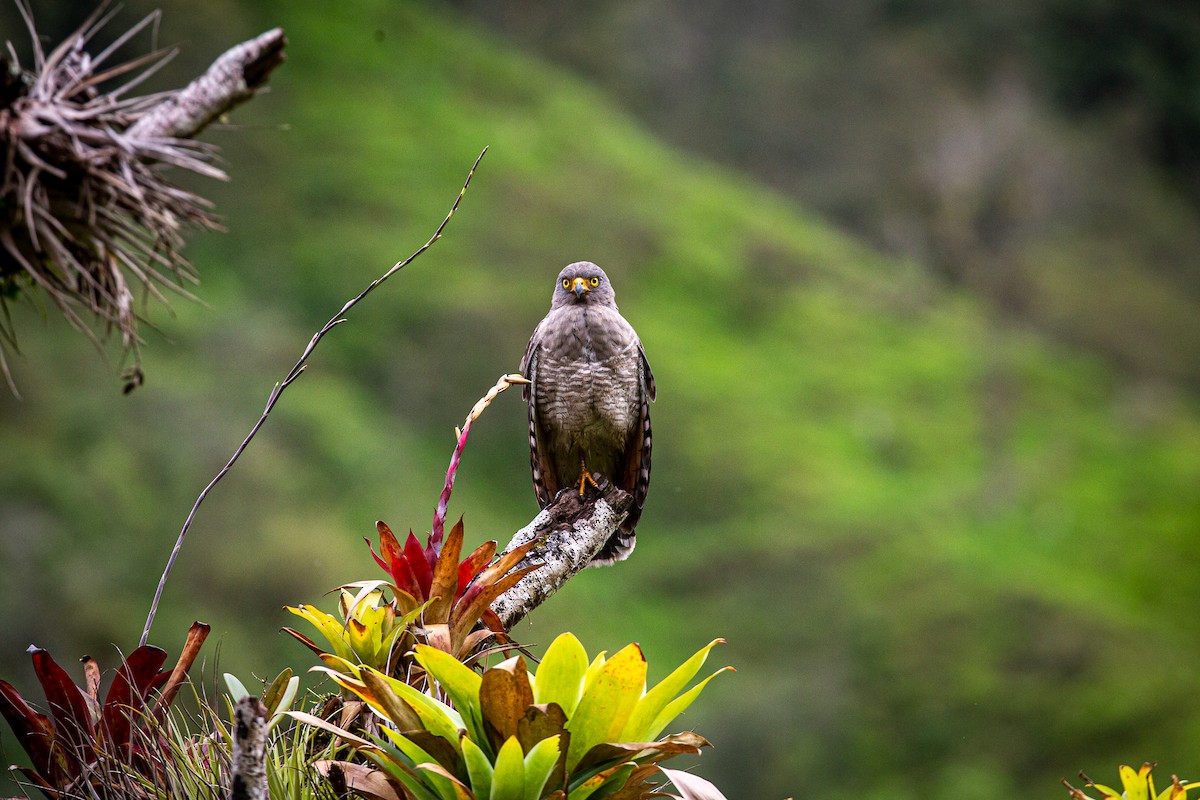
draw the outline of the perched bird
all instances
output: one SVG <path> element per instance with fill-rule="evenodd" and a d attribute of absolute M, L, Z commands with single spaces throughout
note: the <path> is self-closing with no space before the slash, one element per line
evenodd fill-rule
<path fill-rule="evenodd" d="M 568 265 L 559 273 L 548 314 L 535 328 L 522 362 L 521 372 L 530 382 L 522 391 L 527 402 L 533 483 L 539 505 L 544 508 L 567 486 L 583 494 L 588 484 L 596 485 L 590 473 L 601 473 L 635 499 L 625 520 L 591 562 L 592 567 L 626 559 L 635 546 L 634 530 L 642 511 L 649 484 L 652 442 L 649 404 L 657 395 L 654 378 L 638 335 L 618 311 L 613 289 L 605 272 L 595 264 L 584 261 Z"/>

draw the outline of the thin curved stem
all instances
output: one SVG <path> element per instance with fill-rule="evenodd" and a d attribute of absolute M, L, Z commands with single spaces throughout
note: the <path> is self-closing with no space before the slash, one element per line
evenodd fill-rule
<path fill-rule="evenodd" d="M 394 265 L 343 306 L 311 339 L 300 357 L 282 381 L 275 383 L 262 414 L 226 464 L 200 493 L 196 499 L 182 527 L 158 584 L 140 640 L 141 646 L 146 644 L 166 583 L 181 550 L 185 538 L 201 504 L 218 482 L 229 472 L 266 421 L 268 416 L 284 392 L 304 371 L 307 360 L 321 339 L 335 327 L 345 321 L 345 315 L 377 287 L 420 256 L 441 238 L 444 230 L 457 209 L 467 190 L 478 165 L 487 151 L 486 146 L 474 162 L 453 205 L 430 239 L 408 257 Z"/>

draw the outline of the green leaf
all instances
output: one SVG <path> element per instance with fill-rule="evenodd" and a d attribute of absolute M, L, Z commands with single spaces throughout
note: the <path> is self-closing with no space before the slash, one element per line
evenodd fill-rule
<path fill-rule="evenodd" d="M 430 732 L 443 738 L 457 746 L 459 739 L 459 731 L 464 728 L 463 718 L 454 709 L 403 682 L 364 666 L 362 673 L 371 673 L 385 682 L 387 686 L 416 712 L 424 728 Z M 370 704 L 374 698 L 363 696 Z"/>
<path fill-rule="evenodd" d="M 518 741 L 515 736 L 505 741 L 496 758 L 490 800 L 523 800 L 525 777 L 525 767 L 524 754 Z"/>
<path fill-rule="evenodd" d="M 586 650 L 572 633 L 564 633 L 557 637 L 547 649 L 536 673 L 534 690 L 535 702 L 542 704 L 556 703 L 570 717 L 574 712 L 582 695 L 584 679 L 588 664 Z"/>
<path fill-rule="evenodd" d="M 288 611 L 309 621 L 322 635 L 330 645 L 334 653 L 342 658 L 349 660 L 353 660 L 353 654 L 346 640 L 347 635 L 344 623 L 340 620 L 310 605 L 304 604 L 297 607 L 285 607 Z"/>
<path fill-rule="evenodd" d="M 675 698 L 692 679 L 703 665 L 711 649 L 725 640 L 716 639 L 693 655 L 639 700 L 619 736 L 619 740 L 634 742 L 652 740 L 661 730 L 651 729 L 660 714 L 671 700 Z"/>
<path fill-rule="evenodd" d="M 326 674 L 341 687 L 365 699 L 365 695 L 368 691 L 362 681 L 357 677 L 360 673 L 359 667 L 335 655 L 326 653 L 321 656 L 322 660 L 329 666 L 315 666 L 310 668 L 309 672 L 322 672 Z"/>
<path fill-rule="evenodd" d="M 584 695 L 597 678 L 600 672 L 603 668 L 607 660 L 607 651 L 600 651 L 595 657 L 588 666 L 584 678 Z"/>
<path fill-rule="evenodd" d="M 376 673 L 365 671 L 362 674 L 364 686 L 374 700 L 373 707 L 402 732 L 421 729 L 423 725 L 420 716 L 383 681 Z"/>
<path fill-rule="evenodd" d="M 1124 796 L 1129 800 L 1148 800 L 1151 765 L 1146 763 L 1137 771 L 1127 765 L 1120 765 L 1119 774 L 1125 789 Z"/>
<path fill-rule="evenodd" d="M 601 665 L 594 675 L 588 678 L 588 684 L 575 712 L 566 725 L 571 737 L 568 747 L 567 770 L 572 770 L 582 756 L 595 745 L 602 742 L 615 741 L 626 723 L 635 705 L 644 692 L 647 665 L 643 654 L 637 644 L 630 644 Z"/>
<path fill-rule="evenodd" d="M 235 676 L 230 673 L 224 673 L 223 675 L 230 697 L 234 704 L 249 696 L 249 692 L 241 681 Z"/>
<path fill-rule="evenodd" d="M 430 783 L 432 783 L 444 800 L 478 800 L 475 796 L 451 773 L 439 764 L 431 762 L 418 764 L 416 768 L 425 774 Z"/>
<path fill-rule="evenodd" d="M 297 694 L 300 680 L 298 676 L 293 676 L 290 669 L 284 669 L 269 688 L 265 695 L 268 700 L 265 704 L 268 712 L 268 731 L 272 730 L 282 722 L 283 718 L 282 712 L 290 709 Z"/>
<path fill-rule="evenodd" d="M 395 747 L 401 753 L 415 765 L 428 762 L 437 763 L 436 759 L 423 748 L 402 733 L 388 727 L 381 727 L 381 732 Z"/>
<path fill-rule="evenodd" d="M 298 677 L 294 678 L 291 668 L 285 668 L 276 677 L 263 695 L 263 702 L 270 714 L 289 708 L 295 696 L 299 681 Z"/>
<path fill-rule="evenodd" d="M 484 751 L 471 738 L 465 737 L 461 741 L 462 751 L 473 793 L 479 798 L 490 798 L 493 774 L 493 767 Z"/>
<path fill-rule="evenodd" d="M 479 674 L 467 667 L 457 658 L 439 649 L 421 644 L 415 647 L 415 658 L 422 667 L 437 680 L 463 718 L 472 739 L 481 744 L 486 743 L 480 697 L 482 680 Z"/>
<path fill-rule="evenodd" d="M 724 667 L 706 678 L 691 689 L 668 704 L 659 714 L 651 725 L 649 730 L 648 739 L 656 736 L 680 714 L 690 706 L 709 682 L 718 675 L 727 671 L 732 671 L 732 667 Z"/>
<path fill-rule="evenodd" d="M 580 782 L 567 793 L 568 800 L 585 800 L 598 791 L 603 787 L 614 786 L 619 787 L 634 769 L 634 764 L 621 764 L 603 770 Z"/>
<path fill-rule="evenodd" d="M 373 749 L 359 751 L 392 778 L 401 783 L 416 800 L 444 800 L 443 796 L 431 786 L 424 776 L 418 774 L 415 769 L 404 761 L 407 757 L 398 752 Z"/>
<path fill-rule="evenodd" d="M 525 757 L 525 768 L 523 800 L 538 800 L 560 757 L 560 737 L 556 735 L 542 740 L 535 745 Z"/>

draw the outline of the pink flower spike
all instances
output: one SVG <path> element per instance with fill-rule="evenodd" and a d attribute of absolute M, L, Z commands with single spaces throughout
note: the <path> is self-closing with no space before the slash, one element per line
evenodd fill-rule
<path fill-rule="evenodd" d="M 446 476 L 445 482 L 433 520 L 432 530 L 429 542 L 434 549 L 435 553 L 440 553 L 449 501 L 452 493 L 454 482 L 461 460 L 461 456 L 469 434 L 473 419 L 470 415 L 465 422 L 452 456 Z"/>

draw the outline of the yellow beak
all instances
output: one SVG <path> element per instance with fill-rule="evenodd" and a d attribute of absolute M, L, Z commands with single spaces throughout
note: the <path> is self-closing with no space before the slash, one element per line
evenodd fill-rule
<path fill-rule="evenodd" d="M 580 296 L 585 292 L 590 291 L 590 286 L 588 286 L 586 279 L 582 277 L 576 277 L 573 281 L 570 291 L 572 291 L 577 297 Z"/>

